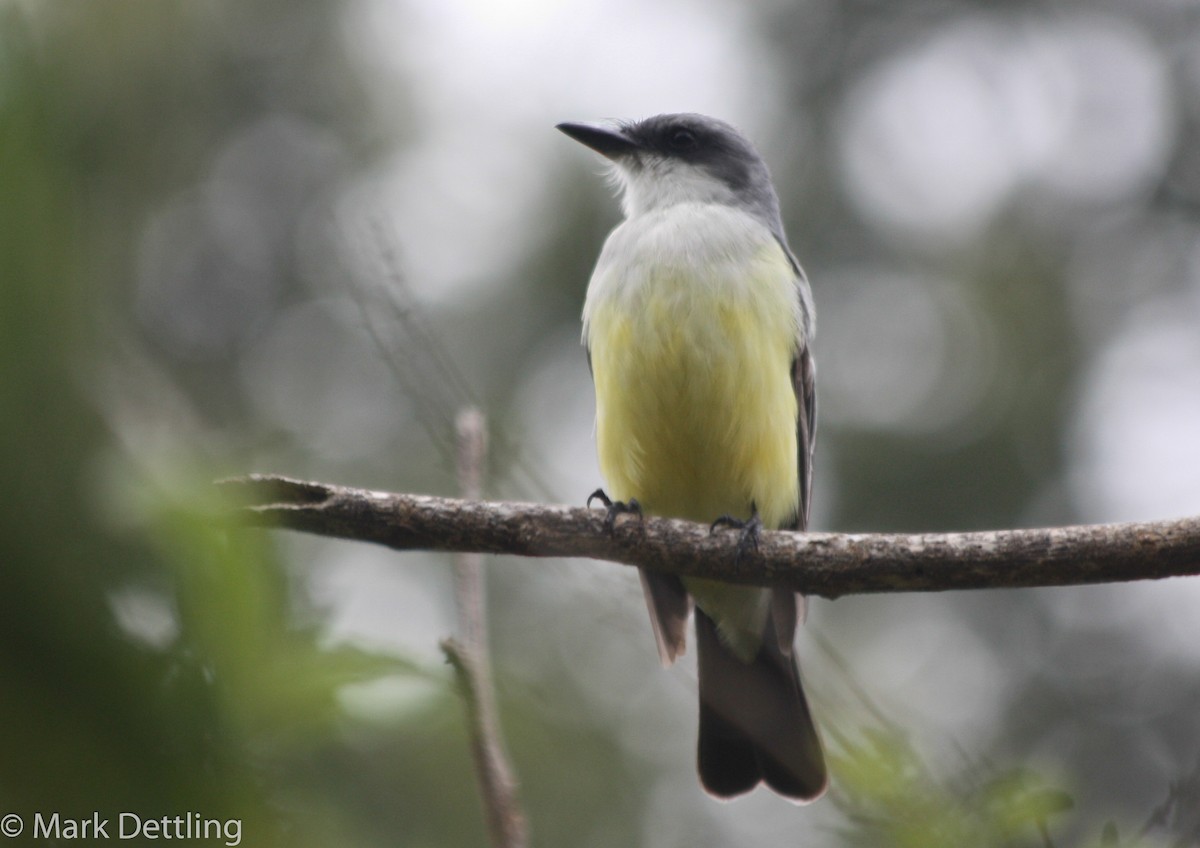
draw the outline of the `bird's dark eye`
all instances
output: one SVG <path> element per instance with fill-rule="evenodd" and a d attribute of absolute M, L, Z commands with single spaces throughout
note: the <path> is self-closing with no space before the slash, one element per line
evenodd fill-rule
<path fill-rule="evenodd" d="M 697 147 L 698 143 L 698 139 L 695 133 L 688 129 L 681 128 L 672 131 L 669 137 L 669 143 L 672 149 L 679 152 L 691 150 Z"/>

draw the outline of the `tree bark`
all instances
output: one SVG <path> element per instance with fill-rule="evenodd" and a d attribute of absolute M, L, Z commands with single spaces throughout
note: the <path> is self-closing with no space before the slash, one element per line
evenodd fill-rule
<path fill-rule="evenodd" d="M 1161 521 L 959 533 L 869 534 L 763 531 L 756 553 L 737 555 L 738 533 L 682 520 L 620 515 L 610 529 L 603 509 L 395 494 L 258 474 L 219 482 L 241 504 L 237 514 L 250 525 L 284 528 L 326 536 L 381 544 L 395 549 L 504 554 L 534 557 L 588 557 L 672 573 L 754 585 L 786 586 L 802 593 L 830 598 L 863 593 L 1080 585 L 1200 574 L 1200 517 Z"/>

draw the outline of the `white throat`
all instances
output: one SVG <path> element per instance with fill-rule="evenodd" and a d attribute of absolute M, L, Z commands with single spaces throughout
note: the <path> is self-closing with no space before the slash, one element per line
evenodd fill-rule
<path fill-rule="evenodd" d="M 729 186 L 702 168 L 681 161 L 653 156 L 643 156 L 638 163 L 613 165 L 613 177 L 622 190 L 622 209 L 626 218 L 631 218 L 653 211 L 684 203 L 713 203 L 735 206 L 735 197 Z"/>

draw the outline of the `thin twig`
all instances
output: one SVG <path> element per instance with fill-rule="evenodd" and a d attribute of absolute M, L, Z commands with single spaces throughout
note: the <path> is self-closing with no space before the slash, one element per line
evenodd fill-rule
<path fill-rule="evenodd" d="M 282 527 L 325 536 L 377 543 L 401 550 L 438 550 L 548 557 L 590 557 L 676 574 L 754 585 L 788 587 L 807 594 L 831 597 L 860 593 L 1080 585 L 1200 574 L 1200 518 L 1135 523 L 943 534 L 851 534 L 763 531 L 756 555 L 738 556 L 737 533 L 711 532 L 706 525 L 673 519 L 625 516 L 606 529 L 604 510 L 376 492 L 264 474 L 222 481 L 221 486 L 244 503 L 238 514 L 253 525 Z"/>
<path fill-rule="evenodd" d="M 517 780 L 504 751 L 489 657 L 482 553 L 459 551 L 454 564 L 455 588 L 462 641 L 444 640 L 440 646 L 455 670 L 467 709 L 473 760 L 491 846 L 495 848 L 524 848 L 528 841 L 526 820 L 517 797 Z M 483 414 L 476 408 L 467 408 L 456 417 L 458 483 L 464 496 L 475 500 L 481 496 L 483 471 L 486 455 L 486 424 Z"/>

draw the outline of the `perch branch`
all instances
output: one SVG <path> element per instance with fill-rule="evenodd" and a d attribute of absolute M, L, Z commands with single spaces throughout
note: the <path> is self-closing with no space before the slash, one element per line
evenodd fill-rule
<path fill-rule="evenodd" d="M 604 525 L 604 510 L 527 503 L 466 500 L 423 495 L 391 494 L 263 474 L 224 480 L 220 485 L 241 502 L 240 515 L 251 524 L 381 544 L 395 549 L 504 554 L 539 557 L 584 557 L 640 566 L 669 573 L 748 584 L 786 586 L 807 594 L 832 597 L 861 593 L 1080 585 L 1200 574 L 1200 517 L 1149 522 L 961 533 L 869 534 L 763 531 L 757 555 L 737 557 L 737 533 L 711 532 L 706 525 L 671 519 L 620 516 L 610 534 Z"/>

